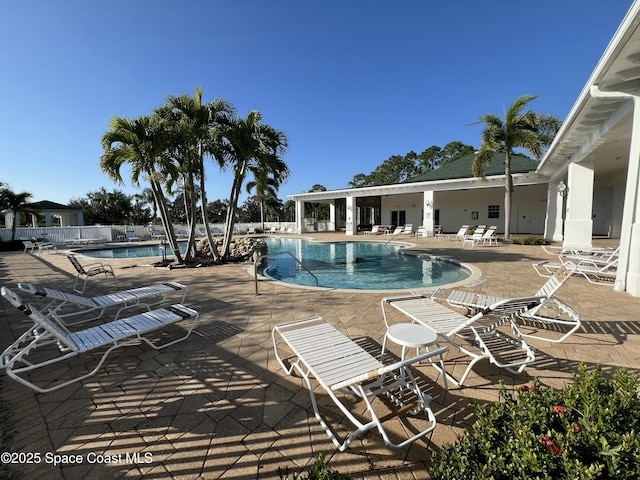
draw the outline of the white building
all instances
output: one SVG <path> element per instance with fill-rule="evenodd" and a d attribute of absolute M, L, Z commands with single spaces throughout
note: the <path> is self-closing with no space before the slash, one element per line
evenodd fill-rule
<path fill-rule="evenodd" d="M 640 296 L 640 7 L 640 0 L 636 0 L 631 7 L 577 99 L 549 150 L 536 168 L 528 172 L 521 169 L 515 174 L 511 226 L 511 232 L 517 235 L 542 234 L 549 240 L 562 242 L 565 246 L 586 248 L 591 246 L 594 234 L 620 239 L 620 260 L 614 289 Z M 464 178 L 445 178 L 391 185 L 291 195 L 296 203 L 297 231 L 303 233 L 311 227 L 304 214 L 304 202 L 328 202 L 331 206 L 331 229 L 344 228 L 347 235 L 355 234 L 359 225 L 369 225 L 373 223 L 423 225 L 432 232 L 435 224 L 443 224 L 446 231 L 456 231 L 461 224 L 492 224 L 504 229 L 504 175 L 488 175 L 486 182 L 470 175 Z"/>

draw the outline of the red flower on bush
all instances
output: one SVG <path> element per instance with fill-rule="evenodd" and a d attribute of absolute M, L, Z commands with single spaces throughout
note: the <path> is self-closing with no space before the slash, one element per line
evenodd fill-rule
<path fill-rule="evenodd" d="M 530 388 L 526 385 L 521 385 L 519 388 L 520 392 L 524 392 L 523 393 L 528 391 L 529 389 Z"/>
<path fill-rule="evenodd" d="M 559 414 L 564 413 L 568 412 L 567 411 L 566 407 L 558 405 L 557 405 L 553 407 L 554 411 Z"/>
<path fill-rule="evenodd" d="M 555 455 L 561 455 L 562 451 L 555 443 L 553 440 L 546 436 L 541 436 L 540 439 L 541 443 L 551 450 L 551 452 Z"/>
<path fill-rule="evenodd" d="M 578 423 L 574 422 L 572 424 L 572 428 L 574 431 L 575 432 L 579 432 L 581 429 L 580 425 Z"/>
<path fill-rule="evenodd" d="M 537 387 L 534 385 L 530 387 L 530 390 L 535 393 L 539 392 L 538 391 L 538 387 Z"/>

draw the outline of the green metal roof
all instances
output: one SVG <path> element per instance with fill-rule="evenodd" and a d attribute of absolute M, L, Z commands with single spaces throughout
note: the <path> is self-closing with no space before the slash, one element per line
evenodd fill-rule
<path fill-rule="evenodd" d="M 473 178 L 472 165 L 476 155 L 470 154 L 450 163 L 441 166 L 437 169 L 429 171 L 426 173 L 408 180 L 406 182 L 418 182 L 442 180 L 465 178 Z M 534 171 L 540 162 L 519 154 L 513 154 L 511 157 L 511 173 L 524 173 Z M 488 176 L 504 174 L 504 153 L 496 153 L 493 158 L 491 165 L 485 168 L 485 175 Z"/>

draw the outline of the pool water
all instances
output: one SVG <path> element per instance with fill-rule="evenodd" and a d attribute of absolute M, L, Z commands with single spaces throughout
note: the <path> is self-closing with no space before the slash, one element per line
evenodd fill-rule
<path fill-rule="evenodd" d="M 157 257 L 162 256 L 161 244 L 151 244 L 149 245 L 144 245 L 125 247 L 118 247 L 82 250 L 77 252 L 83 255 L 94 258 L 108 258 L 123 259 L 136 258 Z M 187 242 L 179 242 L 180 250 L 182 254 L 186 253 Z M 173 255 L 171 247 L 165 244 L 167 257 Z"/>
<path fill-rule="evenodd" d="M 303 238 L 265 237 L 269 253 L 289 251 L 305 265 L 318 279 L 317 286 L 345 289 L 368 290 L 387 290 L 437 287 L 441 285 L 462 281 L 471 275 L 470 270 L 456 263 L 427 256 L 417 256 L 403 253 L 407 245 L 395 243 L 373 242 L 313 242 Z M 268 264 L 263 272 L 266 276 L 289 283 L 316 286 L 316 280 L 289 255 L 268 257 Z"/>
<path fill-rule="evenodd" d="M 267 258 L 268 263 L 261 273 L 274 279 L 293 284 L 333 288 L 363 290 L 390 290 L 431 288 L 464 280 L 471 276 L 471 271 L 457 263 L 425 255 L 404 254 L 407 244 L 379 242 L 314 242 L 304 238 L 281 237 L 276 235 L 261 237 L 267 244 L 269 253 L 289 252 L 302 262 L 317 278 L 318 282 L 289 255 L 272 256 Z M 161 245 L 156 244 L 83 250 L 78 253 L 94 258 L 111 258 L 118 259 L 156 257 L 162 256 Z M 180 248 L 183 255 L 186 250 L 186 242 L 180 242 Z M 167 245 L 167 256 L 172 254 L 171 248 Z"/>

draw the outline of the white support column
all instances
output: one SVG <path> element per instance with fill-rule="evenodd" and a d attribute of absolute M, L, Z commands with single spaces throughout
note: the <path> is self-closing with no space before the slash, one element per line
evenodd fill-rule
<path fill-rule="evenodd" d="M 639 97 L 634 97 L 634 112 L 632 134 L 627 175 L 626 193 L 624 204 L 620 242 L 620 255 L 618 267 L 618 274 L 613 290 L 629 292 L 633 296 L 640 297 L 640 248 L 637 247 L 640 243 L 640 133 L 635 129 L 640 123 L 640 112 Z M 620 271 L 626 267 L 626 271 Z"/>
<path fill-rule="evenodd" d="M 329 213 L 329 220 L 330 224 L 329 226 L 329 230 L 334 231 L 336 231 L 336 212 L 335 201 L 331 201 L 329 205 L 330 208 Z"/>
<path fill-rule="evenodd" d="M 305 232 L 304 225 L 305 206 L 303 201 L 296 200 L 295 204 L 296 222 L 296 232 L 300 234 Z"/>
<path fill-rule="evenodd" d="M 550 182 L 548 186 L 547 199 L 547 207 L 544 236 L 545 240 L 550 241 L 561 242 L 563 239 L 563 210 L 564 198 L 559 188 L 561 184 L 566 188 L 563 182 Z"/>
<path fill-rule="evenodd" d="M 423 214 L 422 225 L 424 226 L 426 234 L 431 236 L 434 235 L 435 228 L 434 211 L 434 191 L 424 191 L 423 196 Z"/>
<path fill-rule="evenodd" d="M 346 197 L 346 235 L 354 235 L 355 224 L 356 204 L 355 197 Z"/>
<path fill-rule="evenodd" d="M 627 171 L 627 178 L 621 228 L 619 257 L 616 281 L 614 285 L 614 291 L 626 291 L 635 296 L 640 298 L 640 251 L 637 247 L 640 243 L 640 134 L 637 130 L 640 125 L 640 96 L 625 92 L 605 92 L 600 90 L 598 86 L 592 85 L 590 91 L 592 97 L 599 98 L 632 99 L 634 103 L 630 150 Z"/>
<path fill-rule="evenodd" d="M 568 170 L 568 182 L 566 194 L 566 218 L 564 228 L 564 247 L 586 249 L 591 248 L 593 225 L 592 215 L 594 170 L 594 161 L 592 157 L 579 163 L 570 164 Z"/>

